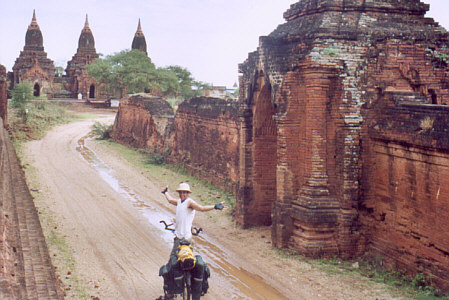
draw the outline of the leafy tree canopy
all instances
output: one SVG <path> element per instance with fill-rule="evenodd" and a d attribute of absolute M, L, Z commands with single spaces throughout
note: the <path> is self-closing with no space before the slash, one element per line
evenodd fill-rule
<path fill-rule="evenodd" d="M 150 92 L 156 94 L 160 94 L 168 96 L 181 96 L 186 98 L 194 96 L 198 94 L 198 90 L 203 88 L 207 85 L 194 80 L 191 73 L 185 68 L 178 66 L 171 66 L 164 68 L 156 68 L 149 57 L 144 52 L 137 50 L 125 50 L 113 55 L 110 55 L 103 59 L 96 59 L 93 63 L 88 66 L 88 74 L 93 77 L 111 94 L 119 92 L 121 97 L 126 93 Z"/>

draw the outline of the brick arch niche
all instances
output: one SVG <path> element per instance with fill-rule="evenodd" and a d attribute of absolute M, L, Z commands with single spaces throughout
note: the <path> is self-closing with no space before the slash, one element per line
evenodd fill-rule
<path fill-rule="evenodd" d="M 91 84 L 93 85 L 90 85 L 89 92 L 89 98 L 95 98 L 95 85 Z"/>
<path fill-rule="evenodd" d="M 40 85 L 37 83 L 35 83 L 33 89 L 33 96 L 38 97 L 40 96 Z"/>
<path fill-rule="evenodd" d="M 271 85 L 263 73 L 258 73 L 255 77 L 252 91 L 247 104 L 243 118 L 243 127 L 241 132 L 244 140 L 244 149 L 241 153 L 240 161 L 241 171 L 241 185 L 239 190 L 236 210 L 240 222 L 244 227 L 266 225 L 271 225 L 271 215 L 272 207 L 276 199 L 277 188 L 276 177 L 277 155 L 277 132 L 276 123 L 274 117 L 276 113 L 276 109 L 272 99 L 272 94 Z"/>

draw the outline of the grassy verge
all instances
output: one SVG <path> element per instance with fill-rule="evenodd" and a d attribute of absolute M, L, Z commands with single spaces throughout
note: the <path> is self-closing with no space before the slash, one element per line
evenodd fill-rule
<path fill-rule="evenodd" d="M 386 269 L 380 256 L 374 257 L 367 256 L 355 261 L 345 261 L 335 257 L 316 260 L 307 260 L 310 264 L 326 272 L 337 276 L 341 274 L 350 274 L 355 277 L 368 280 L 373 282 L 385 284 L 389 291 L 394 295 L 408 299 L 432 299 L 449 300 L 449 297 L 442 296 L 442 292 L 430 285 L 431 277 L 426 276 L 422 273 L 417 274 L 414 278 L 399 270 L 394 271 L 390 271 Z"/>
<path fill-rule="evenodd" d="M 155 181 L 167 183 L 171 191 L 173 191 L 178 187 L 180 182 L 188 182 L 191 187 L 195 192 L 195 200 L 204 205 L 214 204 L 218 202 L 225 201 L 226 205 L 231 208 L 225 214 L 231 214 L 234 206 L 235 206 L 235 196 L 218 188 L 207 182 L 190 175 L 181 168 L 166 164 L 152 164 L 154 160 L 148 152 L 127 147 L 109 139 L 98 141 L 118 154 L 125 159 L 135 167 L 142 169 Z"/>
<path fill-rule="evenodd" d="M 27 105 L 26 121 L 21 117 L 18 110 L 8 106 L 8 117 L 10 128 L 10 132 L 16 151 L 21 149 L 22 144 L 27 141 L 39 139 L 43 137 L 51 128 L 57 125 L 68 123 L 79 118 L 75 115 L 67 112 L 67 111 L 59 102 L 50 102 L 46 100 L 35 101 Z"/>

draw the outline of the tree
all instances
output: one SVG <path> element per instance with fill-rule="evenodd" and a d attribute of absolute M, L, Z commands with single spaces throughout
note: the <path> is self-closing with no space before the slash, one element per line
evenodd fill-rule
<path fill-rule="evenodd" d="M 11 93 L 12 97 L 11 102 L 12 107 L 18 109 L 18 114 L 22 119 L 24 123 L 27 121 L 27 110 L 26 106 L 29 101 L 33 98 L 33 91 L 31 83 L 27 82 L 22 82 L 24 83 L 15 84 L 13 89 Z"/>
<path fill-rule="evenodd" d="M 176 74 L 177 79 L 179 84 L 179 89 L 177 92 L 176 96 L 182 96 L 185 98 L 190 98 L 194 96 L 198 96 L 202 95 L 202 90 L 210 85 L 194 80 L 191 73 L 188 69 L 176 65 L 172 65 L 167 67 L 166 69 Z"/>
<path fill-rule="evenodd" d="M 195 96 L 206 86 L 205 84 L 194 80 L 191 73 L 186 69 L 180 66 L 171 66 L 164 68 L 156 68 L 149 57 L 143 52 L 138 50 L 126 50 L 103 58 L 98 58 L 91 64 L 87 66 L 88 74 L 97 80 L 106 90 L 110 94 L 120 93 L 120 97 L 127 93 L 149 92 L 166 96 L 174 96 L 188 98 Z"/>
<path fill-rule="evenodd" d="M 89 75 L 96 79 L 101 84 L 105 87 L 108 92 L 113 94 L 118 91 L 121 97 L 126 93 L 135 93 L 153 89 L 155 87 L 151 84 L 157 76 L 156 73 L 156 69 L 150 58 L 143 52 L 138 50 L 137 50 L 125 50 L 113 55 L 109 55 L 104 59 L 97 59 L 87 67 Z"/>
<path fill-rule="evenodd" d="M 64 72 L 64 68 L 60 66 L 56 66 L 55 69 L 55 74 L 57 77 L 61 77 L 62 76 Z"/>

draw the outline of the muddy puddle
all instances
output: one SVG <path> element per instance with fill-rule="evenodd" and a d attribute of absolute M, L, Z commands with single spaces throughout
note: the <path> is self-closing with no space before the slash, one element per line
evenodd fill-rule
<path fill-rule="evenodd" d="M 232 293 L 231 299 L 287 299 L 279 291 L 272 287 L 258 275 L 250 272 L 234 264 L 232 258 L 221 249 L 223 249 L 220 245 L 213 241 L 206 234 L 202 234 L 194 238 L 194 247 L 196 251 L 212 269 L 212 276 L 217 273 L 221 285 L 226 287 L 227 291 Z M 173 235 L 170 231 L 164 230 L 164 226 L 158 222 L 165 219 L 168 222 L 174 218 L 173 214 L 150 205 L 136 193 L 113 176 L 113 171 L 109 166 L 96 156 L 94 152 L 85 146 L 85 140 L 93 137 L 88 135 L 78 140 L 76 149 L 85 160 L 97 171 L 104 181 L 124 198 L 131 202 L 135 208 L 142 214 L 151 225 L 160 230 L 161 236 L 167 244 L 171 247 L 173 240 Z"/>

